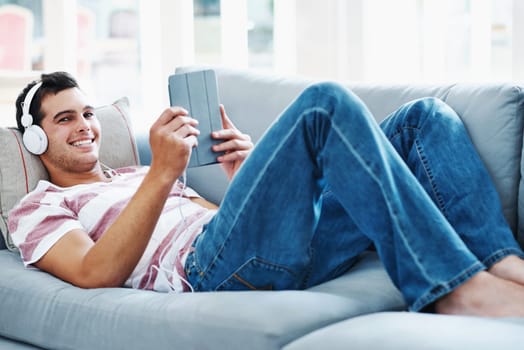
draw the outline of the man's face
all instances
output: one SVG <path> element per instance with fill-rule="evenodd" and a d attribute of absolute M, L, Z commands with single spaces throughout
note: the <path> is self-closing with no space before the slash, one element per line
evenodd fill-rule
<path fill-rule="evenodd" d="M 41 126 L 47 135 L 49 142 L 47 151 L 39 157 L 49 171 L 68 172 L 81 172 L 92 171 L 98 163 L 98 156 L 101 133 L 99 122 L 94 113 L 94 108 L 87 103 L 87 97 L 78 88 L 70 88 L 55 94 L 49 94 L 42 99 L 41 109 L 44 115 Z"/>

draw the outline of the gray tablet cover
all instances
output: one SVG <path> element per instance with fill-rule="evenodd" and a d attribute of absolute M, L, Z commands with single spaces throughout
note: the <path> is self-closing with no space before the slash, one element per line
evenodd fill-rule
<path fill-rule="evenodd" d="M 198 147 L 193 149 L 188 167 L 194 167 L 217 163 L 216 157 L 220 154 L 212 151 L 211 146 L 222 141 L 211 138 L 211 132 L 222 129 L 217 82 L 214 70 L 203 70 L 185 73 L 176 74 L 169 76 L 169 93 L 171 106 L 180 106 L 184 108 L 188 111 L 190 116 L 198 120 L 200 133 L 198 137 Z"/>

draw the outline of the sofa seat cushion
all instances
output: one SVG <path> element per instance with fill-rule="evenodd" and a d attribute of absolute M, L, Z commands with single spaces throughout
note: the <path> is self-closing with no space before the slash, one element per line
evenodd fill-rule
<path fill-rule="evenodd" d="M 144 349 L 203 348 L 231 349 L 235 348 L 266 349 L 276 349 L 318 328 L 361 314 L 384 310 L 398 310 L 404 307 L 402 299 L 391 283 L 374 253 L 366 254 L 354 268 L 354 272 L 307 291 L 257 292 L 224 292 L 169 294 L 122 288 L 113 288 L 84 290 L 73 286 L 38 270 L 24 268 L 18 254 L 3 249 L 0 253 L 0 306 L 3 316 L 0 320 L 0 336 L 13 339 L 20 339 L 43 348 L 96 349 Z"/>
<path fill-rule="evenodd" d="M 496 349 L 513 350 L 522 349 L 524 341 L 524 319 L 492 319 L 476 317 L 455 316 L 401 312 L 383 312 L 370 315 L 361 316 L 331 325 L 311 333 L 285 346 L 285 350 L 329 349 L 333 350 L 350 348 L 356 350 L 380 349 L 389 350 L 422 349 L 433 350 Z"/>
<path fill-rule="evenodd" d="M 38 350 L 43 348 L 36 347 L 23 342 L 19 342 L 9 339 L 1 337 L 0 338 L 0 349 L 5 350 Z"/>

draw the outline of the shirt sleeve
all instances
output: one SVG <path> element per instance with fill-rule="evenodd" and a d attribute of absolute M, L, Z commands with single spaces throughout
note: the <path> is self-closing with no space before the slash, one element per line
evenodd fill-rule
<path fill-rule="evenodd" d="M 77 217 L 77 215 L 61 202 L 55 203 L 51 200 L 43 200 L 47 197 L 45 193 L 41 193 L 28 196 L 21 201 L 10 213 L 8 219 L 8 226 L 13 242 L 19 249 L 24 265 L 27 266 L 35 263 L 61 238 L 71 230 L 83 228 Z"/>

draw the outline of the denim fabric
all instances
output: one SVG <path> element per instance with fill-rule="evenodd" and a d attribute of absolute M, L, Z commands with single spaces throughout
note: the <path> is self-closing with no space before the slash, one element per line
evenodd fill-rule
<path fill-rule="evenodd" d="M 362 251 L 374 244 L 391 279 L 402 293 L 411 310 L 420 310 L 508 254 L 523 255 L 504 219 L 497 194 L 458 116 L 440 100 L 430 98 L 414 101 L 403 106 L 382 123 L 382 130 L 366 107 L 354 94 L 337 84 L 325 83 L 310 86 L 292 103 L 267 131 L 233 180 L 216 215 L 194 242 L 194 250 L 186 260 L 186 275 L 195 290 L 232 290 L 303 289 L 333 278 L 346 271 Z"/>

